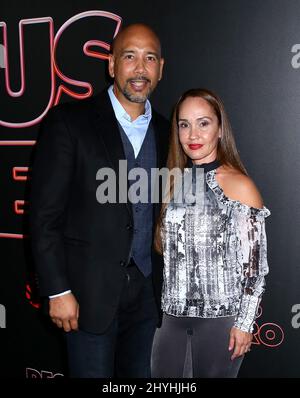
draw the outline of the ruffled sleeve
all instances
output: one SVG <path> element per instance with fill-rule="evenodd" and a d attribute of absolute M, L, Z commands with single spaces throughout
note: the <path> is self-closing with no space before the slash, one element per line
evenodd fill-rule
<path fill-rule="evenodd" d="M 269 271 L 267 259 L 267 242 L 265 228 L 265 218 L 271 214 L 269 210 L 265 207 L 261 209 L 250 207 L 238 201 L 230 199 L 226 196 L 216 180 L 216 170 L 207 173 L 206 181 L 215 194 L 219 202 L 226 206 L 231 208 L 235 214 L 238 245 L 239 249 L 237 253 L 242 269 L 241 281 L 242 287 L 239 310 L 235 320 L 234 326 L 239 329 L 246 332 L 252 332 L 254 323 L 257 316 L 257 311 L 263 294 L 265 290 L 265 276 Z"/>
<path fill-rule="evenodd" d="M 270 215 L 270 211 L 265 207 L 262 209 L 255 209 L 242 205 L 244 211 L 237 211 L 236 214 L 238 244 L 240 248 L 239 256 L 242 268 L 241 282 L 242 286 L 242 291 L 239 310 L 236 318 L 234 326 L 239 329 L 246 332 L 252 332 L 254 322 L 256 318 L 259 305 L 263 294 L 265 290 L 265 276 L 269 271 L 267 259 L 267 242 L 265 228 L 265 218 Z"/>

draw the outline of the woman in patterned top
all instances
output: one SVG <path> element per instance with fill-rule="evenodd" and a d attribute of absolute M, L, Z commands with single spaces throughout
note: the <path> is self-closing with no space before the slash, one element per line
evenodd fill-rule
<path fill-rule="evenodd" d="M 162 304 L 163 315 L 162 326 L 156 332 L 152 354 L 152 377 L 236 377 L 245 353 L 250 351 L 254 323 L 265 286 L 265 276 L 268 272 L 265 227 L 265 218 L 271 213 L 263 204 L 261 196 L 254 183 L 249 177 L 240 159 L 224 107 L 220 99 L 211 91 L 200 89 L 192 89 L 183 94 L 175 106 L 168 162 L 168 169 L 179 168 L 183 174 L 183 183 L 192 176 L 192 191 L 184 194 L 195 193 L 195 187 L 201 173 L 204 179 L 203 202 L 186 200 L 187 196 L 180 202 L 174 200 L 176 190 L 171 183 L 169 194 L 170 201 L 162 206 L 161 216 L 157 227 L 155 243 L 156 248 L 164 257 Z"/>

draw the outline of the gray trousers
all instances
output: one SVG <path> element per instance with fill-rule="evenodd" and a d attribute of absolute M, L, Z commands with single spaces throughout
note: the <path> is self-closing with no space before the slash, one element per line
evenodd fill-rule
<path fill-rule="evenodd" d="M 161 328 L 156 330 L 152 351 L 151 370 L 153 378 L 236 378 L 244 356 L 231 360 L 232 351 L 228 351 L 230 331 L 234 323 L 234 317 L 206 318 L 184 317 L 177 317 L 164 314 Z"/>

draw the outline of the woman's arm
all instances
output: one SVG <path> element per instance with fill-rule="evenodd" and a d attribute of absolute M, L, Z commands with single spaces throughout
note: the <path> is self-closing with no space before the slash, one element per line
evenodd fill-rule
<path fill-rule="evenodd" d="M 242 204 L 241 208 L 236 210 L 237 234 L 240 249 L 238 254 L 242 267 L 242 273 L 241 278 L 242 290 L 240 300 L 240 305 L 234 326 L 231 330 L 229 342 L 229 351 L 233 350 L 231 359 L 241 356 L 250 350 L 252 338 L 253 325 L 257 314 L 257 310 L 263 293 L 265 289 L 265 276 L 268 272 L 266 239 L 264 218 L 268 215 L 268 211 L 263 207 L 263 202 L 260 194 L 252 180 L 248 177 L 238 172 L 232 171 L 228 173 L 223 173 L 219 176 L 220 182 L 225 195 L 232 200 L 238 201 Z"/>
<path fill-rule="evenodd" d="M 242 289 L 239 312 L 236 319 L 235 327 L 245 332 L 251 333 L 253 330 L 253 324 L 255 320 L 258 307 L 265 289 L 265 276 L 268 272 L 267 255 L 267 247 L 265 229 L 265 221 L 266 211 L 263 207 L 263 202 L 260 193 L 251 179 L 247 176 L 238 173 L 234 173 L 224 179 L 224 193 L 231 199 L 238 201 L 247 206 L 242 211 L 236 210 L 237 236 L 239 243 L 239 251 L 238 255 L 242 264 L 242 273 L 241 277 Z"/>

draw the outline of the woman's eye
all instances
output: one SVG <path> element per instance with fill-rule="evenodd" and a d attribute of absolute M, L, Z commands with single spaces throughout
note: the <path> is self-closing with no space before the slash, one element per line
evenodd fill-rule
<path fill-rule="evenodd" d="M 200 127 L 204 128 L 208 126 L 209 124 L 209 122 L 207 121 L 204 121 L 200 122 Z"/>
<path fill-rule="evenodd" d="M 179 128 L 184 128 L 188 127 L 187 123 L 180 123 L 179 126 Z"/>

